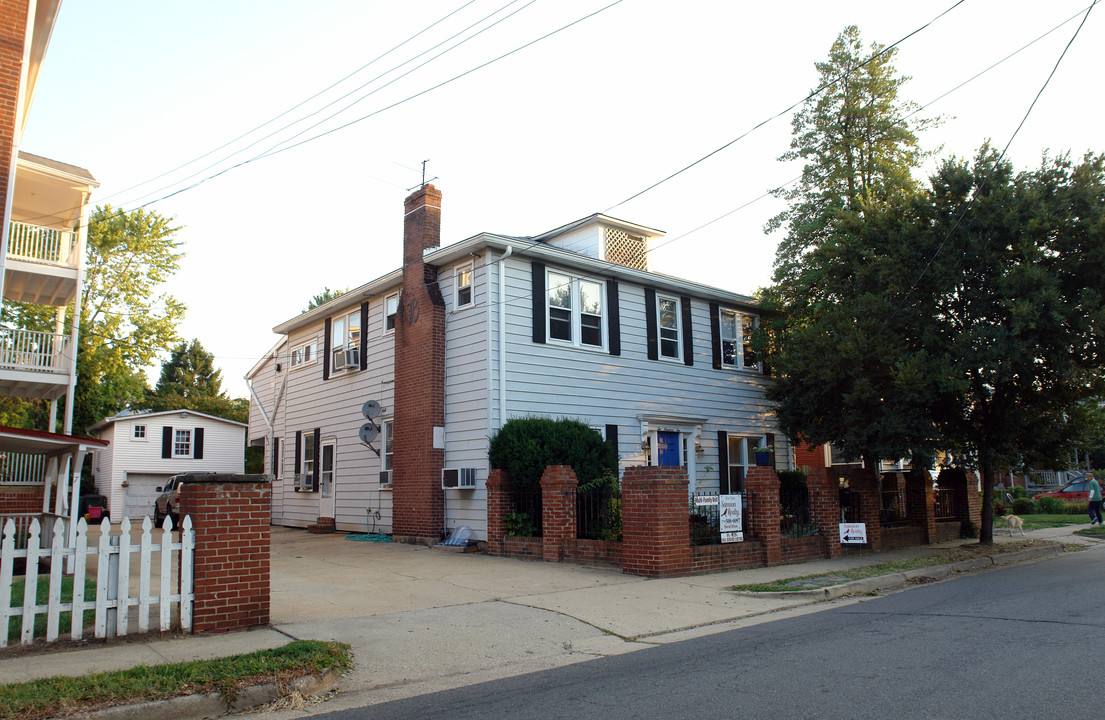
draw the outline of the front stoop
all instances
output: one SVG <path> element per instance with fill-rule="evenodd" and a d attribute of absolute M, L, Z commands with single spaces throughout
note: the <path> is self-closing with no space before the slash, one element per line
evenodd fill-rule
<path fill-rule="evenodd" d="M 308 532 L 312 534 L 329 534 L 335 532 L 335 522 L 334 518 L 326 517 L 318 517 L 315 524 L 309 525 L 307 528 Z"/>

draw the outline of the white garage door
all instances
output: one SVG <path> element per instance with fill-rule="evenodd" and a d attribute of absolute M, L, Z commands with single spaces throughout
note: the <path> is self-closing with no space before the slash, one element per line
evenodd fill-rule
<path fill-rule="evenodd" d="M 148 516 L 152 519 L 155 500 L 158 494 L 157 487 L 163 487 L 171 476 L 171 474 L 128 473 L 126 478 L 129 486 L 125 488 L 124 503 L 124 514 L 134 521 Z"/>

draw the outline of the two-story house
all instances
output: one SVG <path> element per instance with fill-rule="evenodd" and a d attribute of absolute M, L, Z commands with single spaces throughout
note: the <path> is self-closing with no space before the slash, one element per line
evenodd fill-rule
<path fill-rule="evenodd" d="M 648 246 L 663 233 L 598 213 L 532 238 L 485 233 L 442 248 L 440 242 L 441 193 L 427 184 L 405 201 L 404 266 L 273 328 L 282 338 L 246 375 L 252 391 L 249 442 L 266 447 L 266 470 L 274 475 L 273 523 L 305 527 L 332 517 L 338 529 L 387 531 L 402 539 L 434 540 L 444 531 L 463 525 L 485 538 L 488 440 L 507 418 L 526 416 L 573 417 L 587 422 L 618 448 L 621 465 L 650 464 L 686 466 L 692 489 L 740 489 L 755 447 L 774 444 L 778 467 L 789 467 L 789 447 L 776 431 L 764 371 L 747 342 L 761 311 L 751 297 L 648 271 Z"/>
<path fill-rule="evenodd" d="M 0 205 L 3 215 L 0 225 L 0 299 L 24 302 L 56 307 L 56 324 L 53 333 L 19 327 L 10 322 L 0 326 L 0 395 L 44 400 L 50 404 L 50 430 L 56 426 L 59 400 L 65 398 L 61 434 L 0 427 L 0 513 L 17 507 L 22 513 L 37 502 L 43 512 L 51 508 L 54 515 L 68 515 L 75 506 L 81 463 L 87 450 L 104 447 L 103 442 L 72 436 L 73 392 L 76 382 L 76 349 L 79 330 L 79 313 L 73 310 L 83 279 L 87 221 L 91 193 L 98 184 L 87 170 L 19 150 L 36 83 L 61 0 L 3 0 L 0 4 L 0 142 Z M 64 332 L 66 312 L 72 313 L 69 332 Z"/>

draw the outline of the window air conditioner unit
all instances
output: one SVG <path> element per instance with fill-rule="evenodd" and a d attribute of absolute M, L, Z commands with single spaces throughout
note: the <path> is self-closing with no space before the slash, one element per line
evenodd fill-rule
<path fill-rule="evenodd" d="M 345 362 L 348 367 L 355 368 L 359 368 L 359 348 L 353 348 L 345 351 Z"/>
<path fill-rule="evenodd" d="M 379 473 L 379 482 L 382 489 L 391 488 L 392 486 L 392 470 L 386 470 Z"/>
<path fill-rule="evenodd" d="M 463 489 L 474 489 L 476 486 L 476 468 L 443 468 L 442 473 L 442 489 L 456 488 Z"/>
<path fill-rule="evenodd" d="M 334 351 L 333 356 L 333 366 L 335 370 L 344 368 L 346 365 L 346 354 L 344 350 L 339 349 Z"/>

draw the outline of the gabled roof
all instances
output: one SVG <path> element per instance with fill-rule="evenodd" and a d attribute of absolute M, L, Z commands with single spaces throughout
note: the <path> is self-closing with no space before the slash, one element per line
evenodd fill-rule
<path fill-rule="evenodd" d="M 285 336 L 278 340 L 244 376 L 245 379 L 251 379 L 262 370 L 265 365 L 272 361 L 280 358 L 282 354 L 281 349 L 287 345 L 288 341 Z"/>
<path fill-rule="evenodd" d="M 196 416 L 244 428 L 248 427 L 247 424 L 187 409 L 177 409 L 168 411 L 150 412 L 125 412 L 118 415 L 106 418 L 89 427 L 88 432 L 92 432 L 101 430 L 116 422 L 131 420 L 164 417 L 172 415 L 182 416 Z"/>

